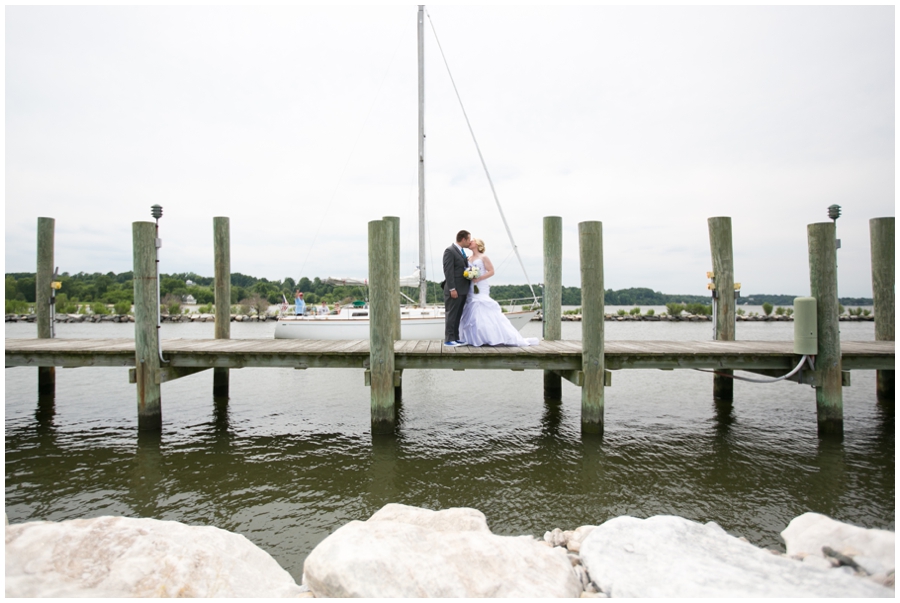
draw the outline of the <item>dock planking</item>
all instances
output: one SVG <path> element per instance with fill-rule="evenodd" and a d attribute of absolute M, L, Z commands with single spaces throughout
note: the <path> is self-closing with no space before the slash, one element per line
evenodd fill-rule
<path fill-rule="evenodd" d="M 241 368 L 245 367 L 300 368 L 369 368 L 369 340 L 333 341 L 310 340 L 208 339 L 163 339 L 160 346 L 167 366 L 191 368 Z M 636 369 L 792 369 L 798 360 L 791 341 L 606 341 L 604 354 L 608 370 Z M 400 340 L 394 344 L 396 369 L 447 369 L 580 370 L 582 359 L 581 340 L 542 341 L 539 345 L 526 347 L 448 347 L 437 341 Z M 52 366 L 67 367 L 116 366 L 133 367 L 135 363 L 134 339 L 6 339 L 6 366 Z M 894 366 L 894 341 L 844 341 L 840 343 L 843 370 L 892 370 Z"/>

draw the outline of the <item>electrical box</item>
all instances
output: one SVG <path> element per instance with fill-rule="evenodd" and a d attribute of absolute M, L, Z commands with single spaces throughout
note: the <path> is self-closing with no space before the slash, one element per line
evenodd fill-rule
<path fill-rule="evenodd" d="M 817 300 L 812 297 L 799 297 L 794 299 L 794 353 L 800 355 L 817 355 Z"/>

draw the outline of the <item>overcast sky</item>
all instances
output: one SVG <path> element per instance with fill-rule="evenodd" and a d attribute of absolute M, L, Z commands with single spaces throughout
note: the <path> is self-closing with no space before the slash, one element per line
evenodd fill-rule
<path fill-rule="evenodd" d="M 531 282 L 542 282 L 542 217 L 560 215 L 564 225 L 564 286 L 579 285 L 577 222 L 602 220 L 606 288 L 647 287 L 669 293 L 705 294 L 710 263 L 707 217 L 732 216 L 736 275 L 745 293 L 809 294 L 806 225 L 827 220 L 827 206 L 840 204 L 839 292 L 843 296 L 871 296 L 868 219 L 895 213 L 895 7 L 428 7 Z M 388 215 L 401 216 L 401 273 L 412 273 L 417 264 L 417 139 L 416 7 L 6 7 L 6 222 L 5 271 L 35 271 L 36 217 L 56 218 L 56 265 L 69 273 L 131 270 L 133 221 L 151 221 L 150 205 L 163 205 L 161 271 L 213 275 L 213 216 L 230 216 L 232 271 L 271 279 L 367 275 L 367 222 Z M 426 183 L 429 280 L 440 280 L 440 254 L 462 227 L 484 239 L 501 283 L 525 283 L 429 26 L 426 38 Z"/>

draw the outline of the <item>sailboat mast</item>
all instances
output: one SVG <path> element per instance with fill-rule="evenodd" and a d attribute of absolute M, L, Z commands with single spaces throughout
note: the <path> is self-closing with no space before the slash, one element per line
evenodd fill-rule
<path fill-rule="evenodd" d="M 427 296 L 425 245 L 425 222 L 424 149 L 425 138 L 424 125 L 424 6 L 419 4 L 418 9 L 417 29 L 418 51 L 418 183 L 418 205 L 419 273 L 420 277 L 419 290 L 419 306 L 425 308 Z"/>

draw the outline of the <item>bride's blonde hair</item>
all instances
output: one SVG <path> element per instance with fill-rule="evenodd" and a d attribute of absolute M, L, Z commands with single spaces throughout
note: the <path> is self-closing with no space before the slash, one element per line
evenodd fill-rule
<path fill-rule="evenodd" d="M 484 242 L 480 239 L 475 238 L 474 241 L 478 250 L 480 253 L 484 253 L 485 249 L 485 247 Z"/>

